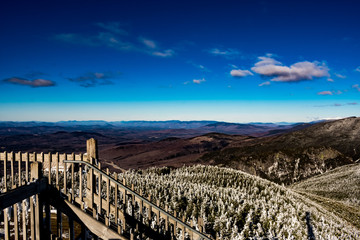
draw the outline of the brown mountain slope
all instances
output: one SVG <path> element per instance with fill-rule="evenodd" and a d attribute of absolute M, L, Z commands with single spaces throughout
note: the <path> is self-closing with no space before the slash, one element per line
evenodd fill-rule
<path fill-rule="evenodd" d="M 204 135 L 187 139 L 175 138 L 169 138 L 156 142 L 148 143 L 132 144 L 120 145 L 99 151 L 101 158 L 104 164 L 114 169 L 118 168 L 125 169 L 134 169 L 145 168 L 153 166 L 170 166 L 179 167 L 183 165 L 190 165 L 198 163 L 198 160 L 203 154 L 221 149 L 227 146 L 233 142 L 239 142 L 252 139 L 251 137 L 235 135 L 228 135 L 216 133 L 210 133 Z"/>
<path fill-rule="evenodd" d="M 291 183 L 321 173 L 339 166 L 352 163 L 360 158 L 360 118 L 351 117 L 339 120 L 319 123 L 304 129 L 277 136 L 264 138 L 258 138 L 252 141 L 242 142 L 235 142 L 218 151 L 208 153 L 201 157 L 201 162 L 233 167 L 268 179 L 280 183 Z"/>

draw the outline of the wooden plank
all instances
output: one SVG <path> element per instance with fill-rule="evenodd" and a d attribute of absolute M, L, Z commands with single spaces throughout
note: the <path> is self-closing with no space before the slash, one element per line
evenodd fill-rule
<path fill-rule="evenodd" d="M 3 210 L 4 222 L 4 235 L 6 240 L 9 239 L 10 239 L 10 222 L 8 216 L 8 211 L 11 211 L 9 210 L 11 209 L 7 208 Z"/>
<path fill-rule="evenodd" d="M 35 210 L 34 206 L 34 202 L 33 197 L 31 197 L 29 198 L 30 212 L 30 222 L 31 232 L 30 236 L 31 234 L 31 239 L 35 239 L 35 233 L 36 229 L 35 220 L 35 214 L 34 210 Z"/>
<path fill-rule="evenodd" d="M 117 219 L 119 219 L 118 208 L 118 186 L 116 183 L 114 187 L 115 189 L 114 193 L 115 197 L 114 199 L 115 213 L 115 224 L 117 224 L 118 228 L 117 227 L 117 231 L 120 235 L 121 232 L 121 228 L 119 224 L 118 225 L 119 220 Z M 118 178 L 118 176 L 116 173 L 115 175 L 115 179 L 117 182 Z"/>
<path fill-rule="evenodd" d="M 29 182 L 29 154 L 28 151 L 25 155 L 25 170 L 26 174 L 25 175 L 25 179 L 26 183 Z"/>
<path fill-rule="evenodd" d="M 12 189 L 15 188 L 14 172 L 14 164 L 15 156 L 14 152 L 11 152 L 10 155 L 11 155 L 10 158 L 11 174 L 10 178 L 11 182 L 11 187 Z"/>
<path fill-rule="evenodd" d="M 59 191 L 60 190 L 59 179 L 59 154 L 57 151 L 55 155 L 56 169 L 56 187 Z"/>
<path fill-rule="evenodd" d="M 105 219 L 107 227 L 108 226 L 110 226 L 110 222 L 109 218 L 110 212 L 110 182 L 109 178 L 106 178 L 106 203 L 105 208 L 106 214 Z M 109 176 L 110 175 L 109 170 L 107 167 L 106 172 L 107 176 Z"/>
<path fill-rule="evenodd" d="M 63 176 L 64 182 L 63 191 L 64 195 L 67 195 L 67 170 L 66 172 L 67 167 L 67 163 L 65 162 L 63 162 L 64 168 L 63 174 L 64 178 Z M 66 154 L 65 157 L 67 158 Z"/>
<path fill-rule="evenodd" d="M 74 181 L 74 163 L 71 163 L 71 201 L 73 201 L 75 197 Z M 75 160 L 75 155 L 73 152 L 72 155 L 73 160 Z"/>
<path fill-rule="evenodd" d="M 26 200 L 23 200 L 22 203 L 22 228 L 23 240 L 27 240 L 28 239 L 27 234 L 27 224 L 26 219 L 27 211 L 26 204 Z"/>
<path fill-rule="evenodd" d="M 96 235 L 100 238 L 105 239 L 113 239 L 126 240 L 128 239 L 120 235 L 100 222 L 90 216 L 72 204 L 65 200 L 66 203 L 71 209 L 90 231 Z"/>
<path fill-rule="evenodd" d="M 18 152 L 18 158 L 17 156 L 18 162 L 18 186 L 21 186 L 22 184 L 22 171 L 21 173 L 22 167 L 22 153 L 20 152 Z"/>
<path fill-rule="evenodd" d="M 8 155 L 6 151 L 4 153 L 4 192 L 8 191 L 7 190 L 7 167 Z"/>
<path fill-rule="evenodd" d="M 40 156 L 39 162 L 44 163 L 44 153 L 42 152 L 41 151 Z"/>
<path fill-rule="evenodd" d="M 82 164 L 79 164 L 79 198 L 81 203 L 83 200 L 83 185 L 82 187 L 83 183 L 82 170 Z M 80 154 L 80 161 L 83 161 L 83 156 L 84 155 Z M 84 207 L 83 204 L 81 204 L 81 208 L 83 211 Z"/>
<path fill-rule="evenodd" d="M 48 183 L 51 184 L 52 184 L 51 174 L 52 170 L 52 155 L 50 151 L 48 154 Z"/>
<path fill-rule="evenodd" d="M 43 214 L 42 203 L 41 203 L 39 194 L 36 194 L 35 197 L 35 210 L 34 208 L 35 214 L 35 219 L 36 229 L 35 236 L 36 234 L 36 239 L 41 239 L 42 232 L 43 228 Z"/>
<path fill-rule="evenodd" d="M 102 209 L 102 199 L 101 195 L 102 185 L 102 174 L 98 174 L 98 205 L 97 212 L 98 210 L 98 215 L 101 215 Z"/>

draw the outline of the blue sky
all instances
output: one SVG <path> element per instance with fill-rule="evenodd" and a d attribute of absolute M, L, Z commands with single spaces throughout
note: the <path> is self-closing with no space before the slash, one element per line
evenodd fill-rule
<path fill-rule="evenodd" d="M 360 16 L 358 12 L 360 5 L 357 1 L 166 1 L 14 1 L 0 2 L 0 87 L 0 120 L 24 121 L 95 120 L 214 120 L 234 122 L 248 122 L 311 121 L 320 119 L 359 116 L 360 104 Z"/>

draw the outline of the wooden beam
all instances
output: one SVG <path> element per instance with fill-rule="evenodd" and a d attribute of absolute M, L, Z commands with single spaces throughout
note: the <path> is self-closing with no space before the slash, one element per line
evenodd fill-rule
<path fill-rule="evenodd" d="M 22 186 L 4 193 L 0 193 L 0 209 L 4 209 L 14 204 L 41 192 L 46 190 L 48 185 L 47 184 L 47 180 L 45 179 L 41 179 L 40 181 L 34 182 L 27 185 Z"/>

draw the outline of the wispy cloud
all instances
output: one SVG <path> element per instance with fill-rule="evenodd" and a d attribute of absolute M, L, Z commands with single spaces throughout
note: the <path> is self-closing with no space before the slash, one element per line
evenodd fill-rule
<path fill-rule="evenodd" d="M 351 103 L 339 104 L 341 103 L 336 103 L 328 105 L 316 105 L 313 107 L 335 107 L 348 106 L 352 106 L 360 104 L 356 102 L 349 102 Z"/>
<path fill-rule="evenodd" d="M 97 23 L 95 25 L 104 29 L 105 30 L 110 31 L 110 32 L 122 35 L 129 35 L 129 33 L 123 29 L 121 27 L 124 25 L 119 22 L 110 22 L 106 23 L 101 22 Z"/>
<path fill-rule="evenodd" d="M 263 76 L 270 77 L 272 78 L 271 81 L 284 82 L 297 82 L 307 80 L 311 80 L 314 78 L 318 78 L 322 77 L 329 76 L 328 70 L 329 71 L 328 67 L 324 63 L 320 64 L 319 62 L 311 62 L 305 61 L 296 63 L 290 66 L 285 66 L 280 62 L 271 57 L 267 56 L 258 57 L 259 60 L 251 70 Z"/>
<path fill-rule="evenodd" d="M 319 95 L 333 95 L 333 92 L 329 91 L 322 91 L 317 93 Z"/>
<path fill-rule="evenodd" d="M 196 68 L 197 68 L 205 72 L 209 72 L 211 71 L 204 66 L 205 65 L 197 64 L 191 61 L 187 61 L 188 64 L 190 64 Z"/>
<path fill-rule="evenodd" d="M 96 46 L 100 45 L 100 44 L 97 39 L 96 36 L 87 36 L 87 37 L 80 34 L 70 33 L 64 33 L 60 34 L 56 34 L 54 37 L 54 39 L 68 43 L 83 45 L 92 46 Z"/>
<path fill-rule="evenodd" d="M 264 82 L 258 85 L 258 86 L 262 87 L 263 86 L 267 86 L 271 84 L 270 81 L 265 81 L 267 82 Z"/>
<path fill-rule="evenodd" d="M 54 86 L 56 85 L 54 81 L 43 79 L 38 78 L 38 79 L 31 80 L 23 78 L 16 77 L 12 77 L 12 78 L 3 79 L 3 82 L 13 84 L 26 86 L 35 87 L 33 88 L 40 87 L 47 87 Z"/>
<path fill-rule="evenodd" d="M 356 84 L 352 85 L 352 88 L 357 89 L 359 91 L 360 91 L 360 87 L 359 84 Z"/>
<path fill-rule="evenodd" d="M 103 30 L 98 32 L 91 35 L 86 35 L 79 33 L 64 33 L 55 35 L 54 38 L 55 39 L 63 42 L 75 44 L 96 47 L 106 47 L 121 51 L 129 51 L 140 52 L 151 55 L 161 57 L 170 57 L 175 55 L 175 51 L 171 49 L 160 48 L 157 43 L 153 40 L 146 38 L 133 36 L 125 30 L 121 28 L 121 24 L 117 22 L 112 22 L 108 23 L 100 23 L 94 24 L 99 27 Z"/>
<path fill-rule="evenodd" d="M 358 66 L 355 70 L 355 71 L 360 72 L 360 66 Z"/>
<path fill-rule="evenodd" d="M 335 76 L 342 79 L 345 79 L 347 77 L 344 75 L 335 73 Z"/>
<path fill-rule="evenodd" d="M 238 69 L 236 70 L 234 69 L 230 71 L 231 76 L 240 78 L 245 77 L 251 75 L 253 75 L 253 73 L 248 70 L 244 70 Z"/>
<path fill-rule="evenodd" d="M 194 78 L 193 83 L 198 84 L 202 84 L 200 83 L 206 82 L 205 78 L 201 78 L 203 79 L 195 79 Z"/>
<path fill-rule="evenodd" d="M 233 58 L 241 54 L 240 53 L 238 50 L 234 49 L 226 49 L 212 48 L 214 49 L 206 50 L 211 54 L 217 56 L 221 56 L 227 58 Z"/>
<path fill-rule="evenodd" d="M 120 37 L 113 34 L 114 33 L 106 32 L 101 32 L 96 36 L 96 40 L 97 40 L 99 44 L 97 45 L 106 46 L 117 50 L 126 51 L 138 51 L 139 49 L 134 43 L 121 39 Z"/>
<path fill-rule="evenodd" d="M 329 82 L 333 82 L 335 81 L 331 78 L 328 78 L 327 81 Z"/>
<path fill-rule="evenodd" d="M 157 47 L 156 43 L 152 40 L 144 38 L 139 38 L 140 42 L 141 42 L 147 47 L 153 49 L 157 48 Z"/>
<path fill-rule="evenodd" d="M 102 73 L 98 72 L 91 72 L 84 74 L 84 75 L 73 78 L 68 78 L 70 81 L 78 83 L 80 86 L 85 87 L 94 87 L 100 85 L 110 85 L 115 83 L 110 79 L 113 79 L 120 75 L 120 73 L 106 72 Z"/>
<path fill-rule="evenodd" d="M 169 49 L 162 51 L 155 51 L 151 53 L 152 55 L 160 57 L 170 57 L 174 55 L 176 53 L 173 50 Z"/>

